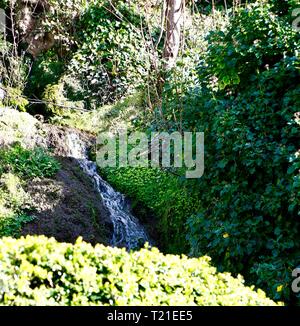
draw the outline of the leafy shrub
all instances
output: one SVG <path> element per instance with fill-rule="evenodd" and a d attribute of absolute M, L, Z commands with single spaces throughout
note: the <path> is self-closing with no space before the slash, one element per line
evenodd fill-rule
<path fill-rule="evenodd" d="M 299 48 L 299 35 L 291 28 L 291 24 L 280 18 L 272 12 L 269 5 L 254 4 L 242 10 L 232 18 L 227 32 L 222 31 L 212 32 L 208 39 L 209 45 L 206 59 L 201 62 L 200 69 L 200 80 L 205 77 L 207 81 L 214 81 L 213 85 L 218 89 L 223 89 L 229 86 L 239 85 L 243 87 L 249 83 L 249 75 L 258 74 L 268 69 L 286 56 L 294 55 L 296 49 Z"/>
<path fill-rule="evenodd" d="M 33 150 L 24 149 L 18 143 L 9 148 L 0 149 L 0 237 L 5 236 L 10 236 L 19 237 L 21 229 L 24 224 L 31 221 L 35 218 L 27 214 L 31 210 L 32 204 L 30 196 L 25 191 L 23 188 L 26 180 L 36 177 L 50 177 L 54 175 L 60 167 L 57 161 L 46 153 L 44 149 L 40 148 L 36 148 Z"/>
<path fill-rule="evenodd" d="M 234 278 L 227 273 L 221 274 L 216 272 L 216 269 L 210 266 L 208 256 L 197 259 L 169 255 L 165 256 L 156 249 L 127 253 L 125 250 L 97 245 L 94 249 L 91 245 L 78 240 L 75 245 L 56 242 L 54 239 L 48 239 L 44 237 L 28 237 L 17 240 L 6 238 L 0 240 L 0 303 L 6 305 L 276 305 L 261 291 L 255 292 L 253 288 L 245 287 L 241 278 Z"/>
<path fill-rule="evenodd" d="M 23 189 L 21 180 L 16 176 L 10 173 L 2 174 L 0 181 L 0 236 L 19 236 L 23 224 L 33 220 L 34 219 L 23 212 L 27 209 L 30 208 L 31 202 L 30 198 Z"/>
<path fill-rule="evenodd" d="M 222 270 L 242 273 L 248 281 L 253 282 L 264 288 L 271 297 L 292 302 L 298 299 L 291 293 L 290 286 L 292 280 L 291 271 L 299 264 L 300 244 L 297 234 L 300 230 L 299 215 L 300 201 L 299 174 L 300 160 L 299 155 L 300 131 L 296 116 L 299 111 L 299 64 L 296 49 L 299 44 L 291 31 L 283 36 L 281 26 L 276 17 L 270 22 L 271 29 L 253 31 L 255 26 L 270 19 L 263 8 L 253 12 L 243 11 L 241 15 L 244 19 L 234 18 L 233 23 L 239 36 L 239 43 L 244 45 L 245 52 L 237 52 L 228 53 L 229 42 L 212 42 L 208 53 L 211 71 L 219 71 L 219 81 L 212 92 L 203 86 L 194 103 L 194 122 L 190 120 L 189 128 L 200 128 L 206 132 L 205 157 L 206 172 L 202 178 L 197 190 L 200 194 L 201 208 L 197 214 L 189 218 L 189 240 L 194 255 L 209 254 L 217 266 Z M 246 45 L 249 40 L 253 42 L 253 37 L 262 40 L 261 46 L 252 48 Z M 228 65 L 233 54 L 237 59 L 235 67 Z M 234 73 L 239 72 L 235 83 L 234 78 L 226 67 Z M 269 67 L 262 68 L 262 62 L 268 63 Z M 254 27 L 248 36 L 249 26 Z M 189 111 L 183 121 L 188 121 Z M 221 68 L 221 62 L 228 66 Z M 272 31 L 274 25 L 279 27 Z M 226 91 L 221 91 L 226 85 Z M 243 65 L 248 62 L 248 66 Z"/>
<path fill-rule="evenodd" d="M 29 197 L 23 189 L 22 186 L 20 178 L 11 173 L 7 173 L 2 175 L 0 180 L 1 188 L 1 199 L 6 201 L 6 206 L 13 209 L 18 210 L 20 206 L 21 207 L 28 205 L 29 201 Z"/>
<path fill-rule="evenodd" d="M 141 204 L 141 206 L 147 207 L 158 219 L 158 229 L 161 236 L 164 248 L 170 253 L 184 252 L 188 252 L 188 245 L 185 236 L 187 231 L 186 226 L 186 218 L 198 210 L 199 204 L 196 197 L 189 189 L 185 183 L 176 177 L 157 169 L 141 168 L 130 168 L 105 169 L 104 173 L 108 181 L 120 191 L 126 194 L 134 200 L 133 206 Z"/>
<path fill-rule="evenodd" d="M 31 222 L 35 220 L 35 218 L 36 217 L 25 214 L 20 214 L 18 215 L 12 214 L 10 215 L 0 216 L 0 237 L 5 237 L 10 236 L 16 238 L 20 236 L 21 234 L 22 227 L 27 223 Z"/>
<path fill-rule="evenodd" d="M 15 88 L 7 87 L 5 88 L 6 94 L 4 101 L 3 99 L 3 104 L 9 107 L 11 107 L 19 110 L 25 112 L 26 110 L 26 108 L 29 103 L 27 99 L 23 96 L 23 90 L 22 90 Z"/>
<path fill-rule="evenodd" d="M 197 93 L 197 89 L 200 88 L 203 82 L 207 77 L 200 79 L 198 70 L 199 62 L 205 55 L 209 44 L 207 37 L 211 31 L 225 31 L 229 23 L 229 17 L 221 11 L 216 11 L 214 17 L 195 14 L 188 19 L 188 25 L 184 34 L 185 43 L 185 47 L 176 62 L 176 64 L 170 71 L 166 72 L 165 77 L 164 84 L 161 96 L 161 107 L 156 107 L 156 116 L 159 118 L 152 122 L 150 128 L 164 131 L 167 129 L 170 131 L 182 131 L 188 128 L 191 121 L 195 121 L 193 114 L 195 104 L 193 90 Z M 191 114 L 186 121 L 182 118 L 184 114 L 187 119 L 187 112 Z M 188 108 L 190 104 L 192 107 Z"/>
<path fill-rule="evenodd" d="M 140 14 L 134 10 L 134 6 L 128 4 L 121 1 L 115 1 L 113 5 L 110 1 L 95 0 L 90 2 L 89 6 L 81 16 L 77 28 L 78 33 L 77 40 L 78 48 L 70 64 L 69 71 L 77 78 L 81 81 L 84 91 L 83 98 L 91 105 L 93 100 L 101 104 L 111 102 L 121 97 L 141 85 L 146 74 L 147 64 L 148 64 L 142 36 L 140 29 L 142 18 Z"/>
<path fill-rule="evenodd" d="M 207 38 L 207 49 L 198 51 L 199 61 L 199 76 L 194 88 L 187 90 L 185 82 L 180 93 L 176 84 L 167 82 L 165 91 L 166 97 L 163 107 L 170 131 L 179 126 L 185 131 L 205 131 L 205 174 L 198 182 L 188 180 L 186 186 L 198 199 L 198 212 L 187 219 L 188 223 L 187 238 L 190 244 L 191 252 L 194 256 L 210 255 L 214 263 L 219 269 L 243 274 L 247 282 L 254 283 L 266 290 L 272 298 L 285 300 L 290 303 L 295 303 L 299 298 L 291 292 L 292 270 L 299 265 L 300 243 L 297 235 L 300 230 L 299 215 L 300 209 L 299 164 L 299 109 L 300 105 L 299 66 L 299 36 L 285 18 L 273 14 L 270 6 L 254 4 L 238 10 L 227 25 L 211 32 Z M 181 224 L 186 220 L 182 214 Z"/>
<path fill-rule="evenodd" d="M 37 58 L 33 63 L 33 68 L 32 66 L 31 74 L 28 81 L 27 92 L 33 94 L 39 98 L 41 98 L 43 93 L 44 93 L 45 89 L 48 85 L 54 85 L 58 83 L 60 78 L 64 71 L 64 64 L 55 53 L 55 52 L 51 50 Z"/>
<path fill-rule="evenodd" d="M 68 111 L 73 110 L 84 109 L 84 103 L 81 101 L 71 101 L 66 93 L 64 77 L 62 77 L 57 84 L 53 85 L 49 84 L 45 89 L 43 96 L 43 100 L 45 101 L 46 109 L 47 113 L 51 115 L 63 116 L 68 115 Z"/>
<path fill-rule="evenodd" d="M 18 143 L 8 149 L 0 149 L 0 175 L 7 171 L 11 171 L 23 178 L 42 177 L 50 177 L 54 175 L 58 170 L 60 166 L 58 162 L 52 157 L 47 154 L 44 149 L 40 148 L 36 148 L 32 150 L 24 149 Z"/>

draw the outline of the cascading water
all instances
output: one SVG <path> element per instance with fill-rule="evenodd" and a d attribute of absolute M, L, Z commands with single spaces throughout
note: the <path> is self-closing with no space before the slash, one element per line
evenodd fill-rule
<path fill-rule="evenodd" d="M 76 133 L 71 133 L 67 135 L 67 143 L 69 155 L 77 160 L 83 171 L 92 179 L 97 190 L 102 198 L 103 203 L 108 210 L 114 228 L 111 244 L 113 246 L 122 247 L 126 247 L 128 250 L 138 248 L 146 242 L 151 242 L 146 232 L 143 227 L 136 218 L 130 213 L 130 209 L 124 196 L 116 191 L 105 181 L 101 178 L 97 172 L 97 168 L 96 164 L 87 158 L 87 151 L 85 143 L 82 141 Z"/>

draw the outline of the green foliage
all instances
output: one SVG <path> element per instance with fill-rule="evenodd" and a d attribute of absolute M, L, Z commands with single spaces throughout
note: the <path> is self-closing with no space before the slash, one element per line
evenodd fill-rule
<path fill-rule="evenodd" d="M 190 18 L 189 26 L 187 27 L 184 35 L 185 41 L 185 47 L 180 54 L 175 66 L 171 70 L 166 73 L 162 93 L 162 99 L 158 99 L 161 104 L 156 110 L 156 120 L 152 121 L 150 128 L 165 131 L 166 129 L 170 131 L 182 131 L 189 128 L 191 121 L 195 121 L 193 114 L 195 104 L 193 90 L 197 90 L 206 79 L 208 77 L 199 78 L 199 72 L 198 70 L 199 62 L 206 54 L 209 43 L 207 39 L 208 34 L 213 31 L 225 31 L 229 23 L 229 17 L 224 12 L 216 11 L 213 20 L 211 16 L 206 16 L 195 14 Z M 184 114 L 186 118 L 188 112 L 190 115 L 186 122 L 183 118 Z"/>
<path fill-rule="evenodd" d="M 300 64 L 296 49 L 299 45 L 299 39 L 291 29 L 288 32 L 286 23 L 273 15 L 264 7 L 251 6 L 250 10 L 244 9 L 232 19 L 232 24 L 227 34 L 218 32 L 211 36 L 209 49 L 204 62 L 208 63 L 207 70 L 219 78 L 215 82 L 207 83 L 203 81 L 184 113 L 184 121 L 189 129 L 198 128 L 206 132 L 205 157 L 206 171 L 197 188 L 200 195 L 201 210 L 188 219 L 189 229 L 188 238 L 194 255 L 209 254 L 219 269 L 242 273 L 248 281 L 253 282 L 264 288 L 271 297 L 292 302 L 298 299 L 291 293 L 290 286 L 292 280 L 291 271 L 299 264 L 300 246 L 298 235 L 300 229 L 299 216 L 300 212 L 299 155 L 300 131 L 297 115 L 300 104 L 299 68 Z M 200 70 L 200 82 L 204 72 Z M 228 42 L 232 36 L 235 42 Z"/>
<path fill-rule="evenodd" d="M 27 223 L 31 222 L 35 220 L 35 216 L 30 216 L 25 214 L 15 215 L 11 214 L 13 215 L 8 215 L 4 216 L 4 217 L 0 216 L 0 237 L 4 237 L 11 236 L 15 238 L 19 237 L 21 233 L 22 227 Z"/>
<path fill-rule="evenodd" d="M 53 85 L 50 84 L 46 87 L 42 97 L 45 102 L 46 107 L 46 111 L 51 115 L 63 116 L 68 115 L 70 110 L 80 110 L 84 109 L 84 103 L 81 101 L 71 101 L 67 96 L 65 85 L 65 81 L 63 77 L 57 84 Z"/>
<path fill-rule="evenodd" d="M 230 10 L 226 16 L 215 10 L 213 16 L 199 17 L 196 31 L 188 26 L 185 38 L 185 48 L 176 67 L 165 77 L 162 104 L 155 112 L 156 121 L 150 120 L 150 129 L 205 131 L 206 136 L 205 175 L 198 181 L 181 181 L 176 177 L 158 170 L 139 168 L 105 169 L 105 176 L 116 188 L 132 197 L 136 206 L 143 205 L 157 216 L 164 245 L 169 252 L 189 252 L 188 241 L 193 255 L 209 254 L 219 269 L 243 274 L 249 282 L 263 288 L 274 298 L 294 302 L 298 298 L 290 292 L 291 272 L 299 263 L 300 200 L 299 101 L 299 34 L 291 29 L 291 11 L 299 6 L 299 0 L 265 0 Z M 43 94 L 49 112 L 68 116 L 70 125 L 94 131 L 109 129 L 109 123 L 119 126 L 120 120 L 130 120 L 131 125 L 143 124 L 134 110 L 134 118 L 117 105 L 105 106 L 102 111 L 80 112 L 73 115 L 63 112 L 62 107 L 81 106 L 84 100 L 90 108 L 121 98 L 143 84 L 149 65 L 149 60 L 140 28 L 144 18 L 134 5 L 130 6 L 123 1 L 95 0 L 91 1 L 75 0 L 61 2 L 50 0 L 52 8 L 42 20 L 41 29 L 55 33 L 58 47 L 34 63 L 30 84 L 35 94 Z M 174 258 L 146 251 L 129 255 L 116 249 L 92 249 L 84 244 L 72 245 L 57 245 L 53 240 L 22 240 L 13 253 L 18 259 L 8 261 L 8 249 L 0 249 L 9 269 L 0 271 L 11 282 L 5 282 L 6 295 L 0 293 L 0 299 L 6 304 L 40 303 L 53 304 L 150 304 L 176 303 L 217 304 L 262 303 L 243 294 L 244 288 L 238 288 L 241 294 L 224 297 L 218 288 L 216 296 L 212 296 L 211 284 L 226 290 L 216 274 L 213 282 L 206 282 L 211 273 L 205 266 L 203 274 L 197 269 L 192 276 L 187 274 L 185 265 L 191 260 L 183 259 L 184 267 L 175 257 L 179 275 L 184 275 L 179 285 L 170 278 L 171 269 L 177 271 L 172 262 L 161 266 L 156 257 L 163 261 Z M 17 180 L 9 171 L 22 178 L 28 178 L 53 175 L 60 166 L 40 148 L 30 152 L 17 145 L 8 151 L 0 150 L 0 174 L 6 173 L 1 184 L 0 201 L 0 235 L 17 234 L 21 224 L 29 219 L 23 211 L 23 194 Z M 5 86 L 9 91 L 8 103 L 25 111 L 26 103 L 22 97 L 27 71 L 24 59 L 12 56 L 12 44 L 1 42 L 0 72 Z M 151 267 L 147 254 L 159 269 L 152 274 L 154 281 L 142 275 L 148 273 L 142 259 Z M 17 268 L 23 278 L 20 286 L 6 273 Z M 19 268 L 19 256 L 27 249 L 29 258 L 22 256 Z M 195 275 L 209 288 L 199 287 Z M 17 244 L 12 240 L 3 240 L 8 247 Z M 158 283 L 164 273 L 168 276 L 165 283 Z M 147 279 L 144 283 L 138 284 L 136 277 Z M 237 286 L 230 281 L 231 292 Z M 125 274 L 131 267 L 135 274 Z M 152 286 L 158 294 L 153 295 Z M 212 32 L 205 38 L 208 30 Z"/>
<path fill-rule="evenodd" d="M 48 155 L 44 149 L 40 148 L 36 148 L 32 150 L 25 149 L 21 147 L 18 143 L 8 149 L 0 149 L 0 174 L 1 174 L 7 171 L 11 171 L 19 176 L 23 178 L 44 177 L 51 177 L 58 171 L 60 166 L 58 162 L 52 157 Z"/>
<path fill-rule="evenodd" d="M 145 111 L 143 98 L 144 96 L 142 92 L 138 92 L 117 102 L 111 105 L 102 106 L 96 109 L 87 111 L 71 110 L 65 111 L 63 116 L 55 116 L 51 119 L 53 123 L 68 126 L 96 134 L 100 132 L 113 132 L 125 128 L 129 130 L 135 128 L 137 124 L 141 122 L 141 117 Z"/>
<path fill-rule="evenodd" d="M 30 76 L 28 82 L 27 91 L 29 91 L 35 95 L 40 99 L 47 85 L 54 85 L 58 83 L 60 78 L 64 71 L 64 64 L 57 56 L 54 51 L 49 51 L 42 55 L 34 61 Z"/>
<path fill-rule="evenodd" d="M 53 85 L 49 84 L 48 87 L 47 85 L 43 94 L 43 101 L 45 101 L 46 105 L 46 110 L 51 113 L 54 114 L 59 115 L 63 115 L 64 109 L 66 105 L 68 100 L 65 97 L 63 93 L 63 83 Z"/>
<path fill-rule="evenodd" d="M 146 73 L 148 62 L 140 29 L 142 18 L 133 7 L 122 1 L 115 1 L 113 6 L 110 1 L 96 0 L 89 3 L 89 6 L 81 17 L 77 26 L 78 32 L 78 36 L 77 40 L 78 48 L 70 64 L 69 69 L 70 73 L 80 80 L 84 89 L 83 99 L 91 105 L 95 102 L 101 104 L 111 102 L 129 93 L 141 85 Z"/>
<path fill-rule="evenodd" d="M 216 0 L 214 4 L 215 10 L 218 9 L 223 10 L 227 8 L 227 11 L 232 12 L 238 11 L 242 7 L 248 6 L 248 4 L 255 3 L 259 4 L 263 6 L 270 6 L 271 11 L 278 15 L 283 16 L 287 16 L 292 8 L 296 8 L 300 5 L 298 0 L 225 0 L 227 1 L 221 0 Z M 207 4 L 203 4 L 203 1 L 199 0 L 196 0 L 192 3 L 195 3 L 198 9 L 202 12 L 207 14 L 212 13 L 212 7 L 213 2 L 207 1 Z"/>
<path fill-rule="evenodd" d="M 2 39 L 4 37 L 0 34 L 0 84 L 1 88 L 5 91 L 6 95 L 2 101 L 1 105 L 10 106 L 21 111 L 25 111 L 28 104 L 27 99 L 23 97 L 23 93 L 26 83 L 29 67 L 27 58 L 23 55 L 18 56 L 14 45 L 7 41 Z"/>
<path fill-rule="evenodd" d="M 175 176 L 157 169 L 141 168 L 129 168 L 105 169 L 104 173 L 108 181 L 120 191 L 127 194 L 129 197 L 134 198 L 135 202 L 133 205 L 141 205 L 151 210 L 158 219 L 158 229 L 162 239 L 163 245 L 167 251 L 172 253 L 181 252 L 187 252 L 188 248 L 185 236 L 187 230 L 186 225 L 186 218 L 198 210 L 199 204 L 195 195 L 190 192 L 185 182 L 180 180 Z"/>
<path fill-rule="evenodd" d="M 19 142 L 25 146 L 31 147 L 35 140 L 39 139 L 42 135 L 41 125 L 37 119 L 25 112 L 19 112 L 14 109 L 10 108 L 6 108 L 0 107 L 0 137 L 2 146 L 9 145 L 15 142 Z"/>
<path fill-rule="evenodd" d="M 49 94 L 52 101 L 56 106 L 48 106 L 46 111 L 60 115 L 65 111 L 59 104 L 63 93 L 63 102 L 69 102 L 69 107 L 76 107 L 80 103 L 85 103 L 84 108 L 95 109 L 100 105 L 112 103 L 126 95 L 130 94 L 143 85 L 149 68 L 149 60 L 141 27 L 144 18 L 134 3 L 129 4 L 123 1 L 94 0 L 88 2 L 84 0 L 72 0 L 62 3 L 56 0 L 48 0 L 50 10 L 46 10 L 40 17 L 42 31 L 55 35 L 56 42 L 53 49 L 43 54 L 34 62 L 26 91 L 28 95 L 34 95 L 47 101 Z M 55 101 L 53 87 L 59 88 L 60 98 Z"/>
<path fill-rule="evenodd" d="M 42 148 L 36 148 L 33 150 L 29 150 L 22 148 L 18 143 L 10 148 L 0 149 L 0 233 L 0 237 L 7 236 L 11 236 L 18 237 L 24 224 L 31 221 L 35 218 L 27 214 L 32 205 L 31 200 L 23 188 L 26 180 L 36 177 L 50 177 L 54 175 L 59 168 L 58 162 L 50 156 Z"/>
<path fill-rule="evenodd" d="M 114 248 L 97 245 L 94 249 L 91 245 L 78 240 L 75 245 L 56 242 L 54 239 L 48 239 L 44 237 L 28 237 L 17 240 L 9 238 L 0 240 L 0 304 L 6 305 L 135 305 L 276 305 L 259 289 L 256 293 L 252 288 L 244 287 L 242 277 L 234 278 L 227 273 L 217 273 L 215 268 L 210 266 L 208 256 L 197 259 L 169 255 L 165 256 L 156 249 L 143 249 L 139 251 L 128 253 L 123 249 Z"/>
<path fill-rule="evenodd" d="M 21 180 L 16 176 L 10 173 L 2 174 L 0 181 L 0 237 L 5 236 L 19 236 L 21 228 L 23 224 L 33 220 L 33 218 L 25 214 L 24 215 L 24 210 L 30 208 L 31 202 L 29 197 L 23 189 Z"/>
<path fill-rule="evenodd" d="M 291 24 L 280 18 L 271 12 L 270 6 L 266 5 L 253 4 L 240 11 L 232 18 L 228 30 L 224 32 L 222 31 L 212 32 L 208 39 L 209 45 L 206 58 L 200 63 L 200 79 L 205 77 L 209 84 L 214 90 L 239 85 L 243 87 L 249 83 L 249 75 L 259 74 L 268 69 L 286 56 L 294 55 L 295 51 L 299 48 L 299 35 L 291 28 Z"/>
<path fill-rule="evenodd" d="M 299 1 L 297 0 L 268 0 L 269 4 L 270 3 L 272 11 L 281 16 L 285 16 L 287 19 L 287 20 L 291 21 L 293 18 L 291 15 L 293 9 L 299 8 Z"/>
<path fill-rule="evenodd" d="M 22 95 L 23 91 L 19 89 L 15 88 L 7 87 L 5 88 L 6 94 L 6 96 L 3 102 L 4 105 L 10 107 L 17 109 L 24 112 L 26 111 L 26 108 L 29 103 L 27 99 Z"/>
<path fill-rule="evenodd" d="M 53 0 L 46 0 L 49 6 L 50 10 L 46 10 L 44 13 L 41 25 L 42 29 L 46 32 L 51 32 L 55 37 L 56 41 L 56 45 L 59 49 L 62 54 L 66 54 L 68 50 L 72 50 L 73 47 L 76 46 L 76 38 L 75 36 L 77 32 L 74 22 L 76 22 L 87 7 L 90 1 L 84 0 L 69 0 L 65 1 Z"/>
<path fill-rule="evenodd" d="M 20 178 L 15 175 L 11 173 L 7 173 L 2 175 L 0 180 L 1 186 L 1 200 L 5 201 L 6 203 L 6 207 L 13 208 L 11 209 L 17 210 L 21 207 L 25 207 L 29 202 L 29 198 L 25 191 L 23 190 L 22 185 Z"/>
<path fill-rule="evenodd" d="M 167 80 L 163 94 L 162 113 L 160 109 L 150 127 L 162 129 L 205 132 L 205 174 L 199 181 L 187 181 L 185 188 L 197 198 L 198 212 L 189 217 L 183 214 L 178 227 L 187 220 L 188 224 L 187 238 L 193 255 L 209 254 L 219 269 L 243 274 L 248 282 L 256 284 L 265 289 L 271 297 L 293 303 L 300 299 L 290 289 L 292 278 L 291 271 L 299 265 L 300 243 L 297 235 L 300 230 L 299 216 L 300 212 L 300 203 L 299 172 L 300 164 L 299 145 L 300 141 L 299 114 L 300 100 L 299 69 L 299 35 L 294 31 L 287 17 L 275 15 L 268 4 L 260 5 L 256 3 L 237 10 L 228 23 L 221 24 L 217 28 L 211 27 L 211 34 L 190 52 L 199 58 L 198 78 L 195 82 L 194 69 L 184 62 L 185 57 L 178 59 L 178 65 Z M 167 235 L 173 232 L 166 229 L 162 230 Z"/>

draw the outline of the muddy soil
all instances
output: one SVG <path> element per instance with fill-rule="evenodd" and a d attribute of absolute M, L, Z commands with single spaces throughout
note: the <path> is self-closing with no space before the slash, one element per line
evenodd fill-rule
<path fill-rule="evenodd" d="M 44 144 L 52 150 L 53 154 L 61 164 L 61 168 L 55 177 L 51 179 L 34 179 L 27 184 L 26 189 L 33 201 L 34 210 L 33 214 L 37 219 L 23 227 L 22 235 L 45 235 L 48 237 L 53 237 L 59 241 L 64 242 L 74 242 L 81 236 L 84 240 L 93 244 L 98 243 L 108 244 L 112 236 L 112 226 L 107 209 L 103 206 L 101 197 L 94 187 L 92 182 L 82 171 L 76 160 L 68 156 L 65 137 L 68 129 L 50 125 L 44 125 L 43 129 L 46 133 Z M 86 141 L 90 146 L 94 142 L 93 138 L 87 134 L 80 134 L 80 137 Z"/>

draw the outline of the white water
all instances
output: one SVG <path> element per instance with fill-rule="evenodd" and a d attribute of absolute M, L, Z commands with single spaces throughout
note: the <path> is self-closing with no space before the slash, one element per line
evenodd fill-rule
<path fill-rule="evenodd" d="M 138 248 L 146 242 L 150 242 L 148 237 L 143 227 L 136 218 L 130 212 L 130 208 L 126 202 L 125 196 L 117 192 L 105 181 L 101 178 L 97 172 L 97 164 L 87 159 L 87 150 L 84 142 L 80 140 L 79 136 L 75 133 L 71 133 L 67 135 L 67 144 L 70 158 L 71 157 L 76 159 L 84 172 L 93 180 L 95 187 L 101 196 L 104 204 L 108 211 L 114 228 L 113 235 L 111 242 L 111 246 L 126 247 L 128 250 Z"/>

